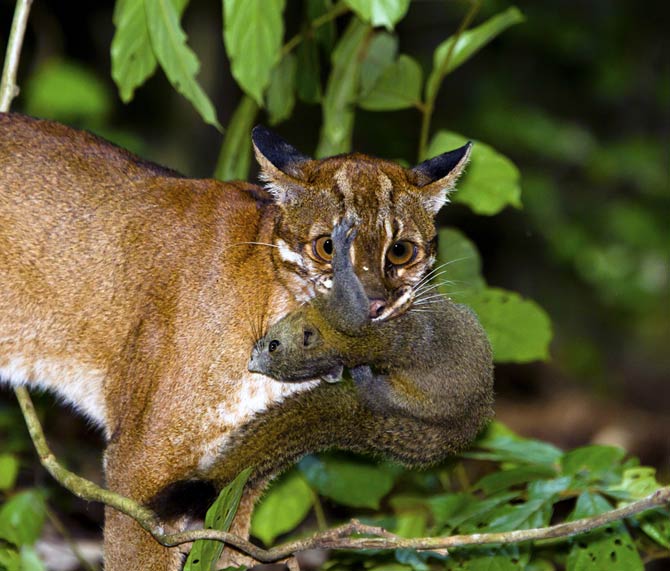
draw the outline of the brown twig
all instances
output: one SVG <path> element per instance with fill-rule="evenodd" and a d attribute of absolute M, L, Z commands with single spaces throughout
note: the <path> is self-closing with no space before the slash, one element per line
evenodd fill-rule
<path fill-rule="evenodd" d="M 0 111 L 5 112 L 9 111 L 13 99 L 18 95 L 19 91 L 16 81 L 19 61 L 29 13 L 31 8 L 32 0 L 18 0 L 16 5 L 5 57 L 1 83 L 0 84 Z"/>
<path fill-rule="evenodd" d="M 296 553 L 310 549 L 337 549 L 344 550 L 409 548 L 419 550 L 443 551 L 449 548 L 475 545 L 520 543 L 530 541 L 571 537 L 648 510 L 670 504 L 670 487 L 664 487 L 644 498 L 622 507 L 596 516 L 546 527 L 505 532 L 408 539 L 401 538 L 379 527 L 365 525 L 356 520 L 343 525 L 314 535 L 308 538 L 288 543 L 266 550 L 254 545 L 247 540 L 231 533 L 213 530 L 191 530 L 179 533 L 165 534 L 159 521 L 153 512 L 134 501 L 104 489 L 70 472 L 61 466 L 49 449 L 31 400 L 25 388 L 16 388 L 15 392 L 20 404 L 36 449 L 42 463 L 58 482 L 81 498 L 91 501 L 98 501 L 110 506 L 133 518 L 160 543 L 169 548 L 200 539 L 219 540 L 265 564 L 282 560 Z"/>

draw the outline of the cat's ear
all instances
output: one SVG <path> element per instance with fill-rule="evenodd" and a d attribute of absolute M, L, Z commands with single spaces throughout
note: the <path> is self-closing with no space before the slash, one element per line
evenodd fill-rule
<path fill-rule="evenodd" d="M 304 177 L 303 166 L 312 159 L 303 154 L 284 139 L 264 126 L 258 125 L 252 131 L 252 139 L 255 155 L 261 169 L 260 178 L 267 183 L 267 189 L 275 198 L 278 202 L 283 203 L 290 199 L 291 194 L 299 190 Z"/>
<path fill-rule="evenodd" d="M 457 180 L 462 173 L 470 158 L 472 143 L 468 142 L 467 144 L 459 148 L 442 154 L 421 163 L 411 170 L 414 176 L 414 182 L 419 188 L 419 192 L 423 199 L 425 207 L 433 214 L 437 213 L 447 200 L 447 195 L 454 187 Z"/>

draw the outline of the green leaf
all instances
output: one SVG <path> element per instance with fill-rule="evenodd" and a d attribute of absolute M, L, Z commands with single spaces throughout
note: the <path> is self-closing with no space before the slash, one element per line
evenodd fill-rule
<path fill-rule="evenodd" d="M 288 53 L 272 71 L 270 83 L 266 96 L 266 107 L 268 112 L 270 124 L 273 126 L 289 118 L 293 110 L 295 102 L 295 85 L 297 65 L 297 61 L 296 56 Z"/>
<path fill-rule="evenodd" d="M 313 505 L 314 497 L 312 490 L 298 471 L 294 469 L 284 475 L 272 485 L 269 491 L 254 511 L 251 526 L 251 533 L 256 537 L 262 540 L 265 545 L 271 545 L 277 536 L 292 530 L 303 520 Z"/>
<path fill-rule="evenodd" d="M 570 515 L 568 516 L 567 521 L 571 521 L 601 514 L 612 509 L 612 506 L 601 494 L 588 491 L 581 493 L 578 498 L 574 508 Z"/>
<path fill-rule="evenodd" d="M 561 450 L 551 444 L 537 440 L 523 438 L 518 436 L 504 427 L 497 428 L 503 426 L 499 423 L 493 422 L 489 430 L 476 442 L 477 446 L 489 451 L 485 456 L 473 456 L 501 462 L 510 462 L 520 464 L 542 464 L 552 467 L 557 465 L 563 454 Z"/>
<path fill-rule="evenodd" d="M 509 531 L 521 529 L 526 529 L 547 526 L 552 514 L 552 504 L 547 502 L 543 499 L 532 499 L 520 504 L 510 505 L 503 506 L 496 511 L 489 524 L 487 531 L 494 532 Z"/>
<path fill-rule="evenodd" d="M 21 571 L 21 558 L 19 553 L 17 550 L 0 546 L 0 570 L 7 571 Z"/>
<path fill-rule="evenodd" d="M 242 89 L 254 99 L 258 105 L 263 105 L 263 94 L 269 83 L 271 71 L 280 58 L 284 30 L 283 13 L 286 0 L 224 0 L 223 4 L 224 14 L 224 24 L 223 35 L 227 53 L 231 61 L 231 72 Z"/>
<path fill-rule="evenodd" d="M 392 65 L 396 58 L 398 45 L 397 37 L 387 32 L 380 32 L 374 34 L 368 45 L 366 53 L 361 65 L 360 96 L 363 97 L 372 89 L 377 81 L 385 70 Z"/>
<path fill-rule="evenodd" d="M 221 180 L 247 180 L 252 152 L 251 131 L 258 112 L 258 107 L 253 99 L 248 96 L 244 96 L 237 106 L 226 131 L 215 170 L 214 176 Z"/>
<path fill-rule="evenodd" d="M 607 489 L 608 494 L 623 492 L 626 499 L 634 500 L 643 498 L 653 493 L 661 487 L 655 476 L 656 472 L 655 468 L 649 467 L 636 467 L 624 470 L 622 479 L 620 483 Z"/>
<path fill-rule="evenodd" d="M 549 346 L 552 336 L 551 321 L 543 309 L 533 301 L 524 299 L 517 293 L 497 288 L 488 288 L 475 292 L 466 292 L 461 295 L 453 295 L 454 299 L 463 302 L 474 310 L 488 335 L 493 349 L 495 361 L 499 363 L 506 362 L 524 363 L 539 360 L 546 360 L 549 356 Z"/>
<path fill-rule="evenodd" d="M 323 119 L 319 142 L 316 152 L 317 158 L 344 153 L 350 151 L 354 120 L 354 112 L 353 105 L 356 98 L 360 77 L 361 57 L 364 52 L 371 28 L 356 18 L 353 18 L 332 54 L 332 69 L 328 82 L 322 104 L 323 108 Z"/>
<path fill-rule="evenodd" d="M 39 538 L 46 515 L 46 505 L 43 492 L 35 490 L 27 490 L 12 497 L 0 507 L 0 537 L 18 546 L 33 544 Z"/>
<path fill-rule="evenodd" d="M 496 509 L 505 504 L 519 497 L 519 492 L 510 492 L 501 494 L 479 501 L 473 501 L 465 505 L 462 510 L 457 511 L 449 518 L 447 522 L 451 529 L 457 529 L 463 533 L 476 532 L 487 525 Z"/>
<path fill-rule="evenodd" d="M 572 545 L 567 561 L 566 571 L 643 571 L 644 567 L 639 555 L 626 528 L 620 521 L 601 529 L 578 536 L 572 541 Z M 600 494 L 584 492 L 578 498 L 575 508 L 567 520 L 571 521 L 600 514 L 613 508 Z"/>
<path fill-rule="evenodd" d="M 298 97 L 301 101 L 312 104 L 322 102 L 321 72 L 320 63 L 316 42 L 310 37 L 302 41 L 297 49 L 297 53 L 298 63 L 296 75 L 296 89 Z"/>
<path fill-rule="evenodd" d="M 503 12 L 491 18 L 482 24 L 461 34 L 452 51 L 452 46 L 457 38 L 453 36 L 444 41 L 436 48 L 433 58 L 433 69 L 428 79 L 426 87 L 426 96 L 428 100 L 434 98 L 444 77 L 461 65 L 496 37 L 510 26 L 524 21 L 523 14 L 515 7 L 511 7 Z"/>
<path fill-rule="evenodd" d="M 15 456 L 8 454 L 0 454 L 0 491 L 5 491 L 13 488 L 18 473 L 19 465 L 19 461 Z"/>
<path fill-rule="evenodd" d="M 116 30 L 111 45 L 112 76 L 119 90 L 120 96 L 124 103 L 128 103 L 133 97 L 135 89 L 140 86 L 155 72 L 157 65 L 149 37 L 144 3 L 136 0 L 117 0 L 114 9 L 113 20 Z"/>
<path fill-rule="evenodd" d="M 666 549 L 670 549 L 670 511 L 666 509 L 659 509 L 646 512 L 636 517 L 641 529 L 653 540 Z"/>
<path fill-rule="evenodd" d="M 215 126 L 218 130 L 222 129 L 216 117 L 216 113 L 210 100 L 197 82 L 195 78 L 199 70 L 199 61 L 196 55 L 187 45 L 187 37 L 180 25 L 180 15 L 174 4 L 169 0 L 144 0 L 149 34 L 154 53 L 168 79 L 175 89 L 190 101 L 206 123 Z"/>
<path fill-rule="evenodd" d="M 386 111 L 403 109 L 420 104 L 421 100 L 422 71 L 419 63 L 407 55 L 400 55 L 397 61 L 385 70 L 371 89 L 358 103 L 364 109 L 375 111 Z"/>
<path fill-rule="evenodd" d="M 463 176 L 457 185 L 457 191 L 453 197 L 454 201 L 465 204 L 471 208 L 475 213 L 483 215 L 495 215 L 508 205 L 517 208 L 521 208 L 521 199 L 520 174 L 515 165 L 507 158 L 486 144 L 476 141 L 473 148 L 470 161 Z M 433 157 L 461 146 L 469 140 L 458 134 L 447 131 L 439 131 L 431 141 L 428 151 L 428 157 Z"/>
<path fill-rule="evenodd" d="M 236 513 L 246 484 L 253 468 L 247 468 L 240 473 L 231 483 L 222 489 L 217 499 L 208 510 L 206 514 L 204 528 L 224 531 L 228 531 Z M 198 540 L 193 545 L 184 567 L 184 571 L 209 571 L 213 569 L 219 558 L 224 546 L 223 542 L 204 540 Z"/>
<path fill-rule="evenodd" d="M 118 88 L 122 101 L 126 103 L 132 100 L 135 89 L 143 84 L 156 71 L 157 63 L 151 43 L 146 17 L 144 2 L 136 0 L 117 0 L 114 10 L 113 21 L 116 28 L 111 47 L 112 76 Z M 188 4 L 188 0 L 171 0 L 180 18 Z"/>
<path fill-rule="evenodd" d="M 506 489 L 540 479 L 551 477 L 555 475 L 555 469 L 545 465 L 528 465 L 494 472 L 483 477 L 474 485 L 474 490 L 481 490 L 485 495 L 490 495 Z"/>
<path fill-rule="evenodd" d="M 575 449 L 566 453 L 561 460 L 562 472 L 568 475 L 583 475 L 589 482 L 598 480 L 613 473 L 619 474 L 621 470 L 621 462 L 626 452 L 619 447 L 596 445 L 590 445 Z"/>
<path fill-rule="evenodd" d="M 573 478 L 569 476 L 565 476 L 544 480 L 539 480 L 529 483 L 527 495 L 528 499 L 543 499 L 548 502 L 555 503 L 559 498 L 561 493 L 569 489 L 573 482 Z"/>
<path fill-rule="evenodd" d="M 452 571 L 524 571 L 529 558 L 528 550 L 521 548 L 517 545 L 508 545 L 499 547 L 477 547 L 469 549 L 450 550 L 450 557 L 447 562 L 446 569 Z"/>
<path fill-rule="evenodd" d="M 436 528 L 441 529 L 457 514 L 462 512 L 475 501 L 469 494 L 463 493 L 455 494 L 443 494 L 430 497 L 426 501 L 431 510 Z"/>
<path fill-rule="evenodd" d="M 103 82 L 91 71 L 77 63 L 55 59 L 50 59 L 41 65 L 31 77 L 26 86 L 24 105 L 28 114 L 66 122 L 76 122 L 82 120 L 93 124 L 103 122 L 111 111 L 111 97 Z"/>
<path fill-rule="evenodd" d="M 341 504 L 353 507 L 366 507 L 377 509 L 382 498 L 387 495 L 393 486 L 395 478 L 394 471 L 385 467 L 360 458 L 336 455 L 322 455 L 318 456 L 307 456 L 299 464 L 300 471 L 313 488 L 320 494 Z"/>
<path fill-rule="evenodd" d="M 481 261 L 479 253 L 475 245 L 459 230 L 452 228 L 445 228 L 438 231 L 438 256 L 439 264 L 437 272 L 445 272 L 436 276 L 435 281 L 442 284 L 440 291 L 449 296 L 453 292 L 457 293 L 473 290 L 482 290 L 486 285 L 481 272 Z"/>
<path fill-rule="evenodd" d="M 336 32 L 336 26 L 334 20 L 332 19 L 325 23 L 321 23 L 316 29 L 312 28 L 307 36 L 314 37 L 319 45 L 323 48 L 324 52 L 329 53 L 332 51 L 335 42 Z M 307 0 L 307 20 L 311 23 L 328 13 L 333 7 L 333 0 Z"/>
<path fill-rule="evenodd" d="M 35 550 L 32 546 L 25 545 L 21 547 L 20 558 L 21 563 L 20 566 L 21 571 L 46 571 L 46 567 Z"/>
<path fill-rule="evenodd" d="M 392 30 L 396 23 L 402 19 L 409 8 L 410 0 L 345 0 L 345 2 L 362 20 L 371 24 L 376 27 L 383 26 L 390 30 Z"/>
<path fill-rule="evenodd" d="M 398 495 L 390 498 L 389 503 L 395 514 L 395 518 L 396 522 L 394 532 L 401 537 L 410 538 L 422 537 L 426 536 L 427 521 L 430 510 L 424 498 L 413 496 L 408 496 Z"/>

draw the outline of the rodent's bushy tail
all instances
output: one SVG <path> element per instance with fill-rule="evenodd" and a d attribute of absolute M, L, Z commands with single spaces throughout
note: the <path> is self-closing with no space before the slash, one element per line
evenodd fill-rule
<path fill-rule="evenodd" d="M 347 381 L 335 384 L 323 383 L 312 389 L 292 396 L 259 415 L 234 433 L 215 464 L 205 477 L 222 485 L 232 480 L 246 466 L 254 466 L 253 480 L 260 480 L 284 470 L 305 454 L 333 448 L 386 457 L 412 467 L 420 467 L 432 465 L 461 450 L 471 442 L 492 414 L 491 395 L 484 393 L 462 408 L 459 417 L 435 423 L 425 422 L 408 416 L 386 415 L 372 412 L 361 403 L 353 383 Z"/>

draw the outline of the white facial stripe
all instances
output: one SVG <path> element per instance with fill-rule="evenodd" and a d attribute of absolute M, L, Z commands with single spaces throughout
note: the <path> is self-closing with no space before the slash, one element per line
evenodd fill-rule
<path fill-rule="evenodd" d="M 380 173 L 378 176 L 379 187 L 378 198 L 379 211 L 378 212 L 378 225 L 386 224 L 386 222 L 390 216 L 390 210 L 389 206 L 391 203 L 391 195 L 393 187 L 392 182 L 386 174 Z"/>
<path fill-rule="evenodd" d="M 354 198 L 354 193 L 349 173 L 346 165 L 344 165 L 334 173 L 334 178 L 339 188 L 343 195 L 345 207 L 345 211 L 349 214 L 355 214 L 354 203 L 353 196 Z"/>
<path fill-rule="evenodd" d="M 304 269 L 305 265 L 303 257 L 300 253 L 296 252 L 289 247 L 283 240 L 279 239 L 276 243 L 279 250 L 280 256 L 283 261 L 287 262 L 292 263 Z"/>

